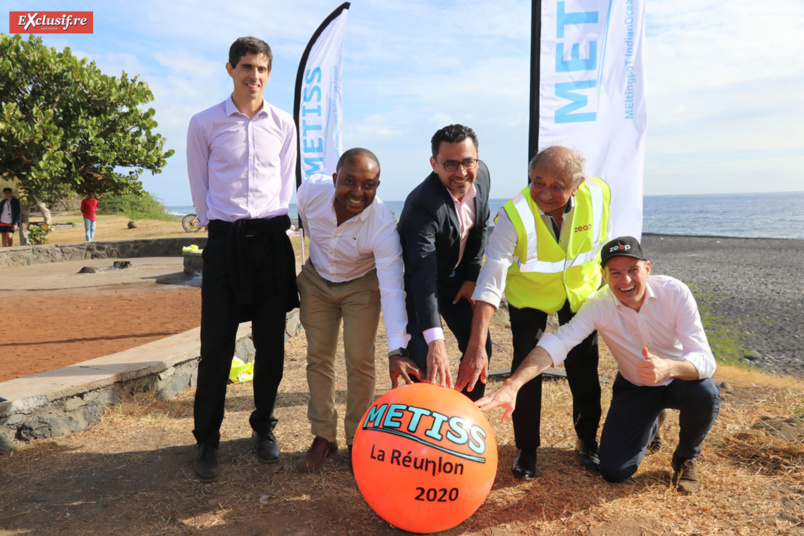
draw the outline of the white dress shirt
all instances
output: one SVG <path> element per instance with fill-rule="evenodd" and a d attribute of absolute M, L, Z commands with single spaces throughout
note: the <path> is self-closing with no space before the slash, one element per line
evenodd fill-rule
<path fill-rule="evenodd" d="M 406 347 L 410 337 L 406 332 L 407 321 L 404 290 L 402 250 L 394 216 L 378 197 L 359 214 L 344 222 L 339 227 L 333 204 L 335 189 L 332 176 L 314 175 L 303 182 L 297 193 L 298 212 L 303 222 L 305 232 L 310 240 L 309 256 L 318 274 L 323 278 L 334 283 L 347 282 L 361 277 L 376 267 L 379 284 L 381 303 L 389 350 Z"/>
<path fill-rule="evenodd" d="M 545 334 L 538 344 L 548 352 L 555 366 L 564 361 L 569 351 L 595 330 L 599 332 L 617 361 L 619 372 L 631 383 L 642 386 L 667 385 L 673 380 L 668 379 L 658 384 L 647 384 L 641 380 L 637 371 L 638 362 L 643 361 L 642 348 L 647 348 L 650 353 L 661 358 L 689 361 L 697 370 L 700 379 L 711 377 L 716 369 L 716 363 L 706 337 L 695 300 L 689 288 L 682 282 L 669 276 L 655 275 L 648 278 L 645 301 L 638 312 L 622 304 L 606 285 L 590 297 L 571 321 L 560 327 L 555 334 Z"/>
<path fill-rule="evenodd" d="M 239 112 L 230 97 L 221 103 L 197 114 L 191 119 L 187 136 L 187 166 L 193 202 L 201 225 L 207 225 L 210 220 L 234 221 L 245 218 L 254 219 L 286 215 L 295 185 L 295 171 L 297 154 L 295 125 L 291 115 L 263 101 L 262 109 L 251 119 Z"/>

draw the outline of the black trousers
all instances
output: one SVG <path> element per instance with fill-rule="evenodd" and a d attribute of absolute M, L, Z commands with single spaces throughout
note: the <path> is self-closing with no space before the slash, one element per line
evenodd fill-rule
<path fill-rule="evenodd" d="M 601 391 L 598 374 L 598 355 L 597 332 L 595 331 L 571 351 L 564 363 L 573 400 L 573 422 L 576 433 L 579 438 L 588 442 L 595 441 L 601 416 Z M 543 375 L 539 375 L 521 388 L 517 395 L 516 408 L 512 415 L 516 448 L 538 448 L 540 444 L 540 424 Z M 517 308 L 509 305 L 509 313 L 513 339 L 513 348 L 514 354 L 511 368 L 512 372 L 519 366 L 538 343 L 544 333 L 549 315 L 541 310 L 526 308 Z M 574 315 L 567 300 L 558 315 L 560 325 L 568 323 Z"/>
<path fill-rule="evenodd" d="M 720 389 L 712 378 L 700 380 L 687 380 L 675 379 L 667 386 L 636 386 L 618 374 L 613 386 L 612 400 L 601 436 L 600 447 L 600 473 L 609 482 L 621 482 L 635 473 L 658 429 L 657 417 L 662 409 L 679 409 L 679 442 L 673 456 L 684 460 L 696 458 L 701 454 L 703 441 L 711 429 L 719 413 L 720 407 Z"/>
<path fill-rule="evenodd" d="M 463 298 L 456 304 L 451 303 L 465 280 L 462 271 L 459 267 L 446 281 L 437 286 L 439 311 L 450 330 L 457 340 L 462 360 L 466 352 L 471 332 L 473 312 L 470 302 Z M 410 358 L 423 372 L 427 373 L 427 356 L 429 348 L 423 336 L 423 327 L 420 322 L 409 321 L 407 330 L 411 337 L 407 347 Z M 463 391 L 464 394 L 474 401 L 483 397 L 485 392 L 485 384 L 478 381 L 471 392 Z M 490 362 L 492 354 L 491 336 L 487 334 L 486 351 Z M 415 314 L 408 308 L 408 319 L 415 318 Z"/>
<path fill-rule="evenodd" d="M 232 233 L 216 232 L 211 224 L 209 241 L 203 251 L 204 262 L 202 289 L 201 351 L 194 407 L 194 435 L 198 443 L 204 442 L 217 446 L 220 440 L 220 428 L 223 418 L 228 377 L 235 348 L 237 329 L 241 321 L 251 319 L 255 358 L 253 390 L 255 408 L 250 417 L 250 426 L 258 433 L 271 432 L 278 421 L 273 414 L 278 388 L 283 376 L 286 314 L 298 300 L 295 282 L 295 258 L 290 240 L 284 232 L 241 236 L 238 240 L 242 260 L 238 267 L 241 277 L 244 271 L 249 272 L 251 303 L 237 304 L 230 265 Z"/>

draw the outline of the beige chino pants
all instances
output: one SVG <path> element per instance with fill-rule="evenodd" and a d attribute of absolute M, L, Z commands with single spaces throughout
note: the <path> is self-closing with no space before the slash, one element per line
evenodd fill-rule
<path fill-rule="evenodd" d="M 336 441 L 338 417 L 336 407 L 335 370 L 335 356 L 341 319 L 343 319 L 344 348 L 347 378 L 347 399 L 344 426 L 347 445 L 351 445 L 361 417 L 373 402 L 375 385 L 375 353 L 374 343 L 381 311 L 379 285 L 375 270 L 349 282 L 333 283 L 326 280 L 319 275 L 311 263 L 306 262 L 297 280 L 300 297 L 300 320 L 305 330 L 308 345 L 307 360 L 307 377 L 310 394 L 308 414 L 313 434 L 332 442 Z"/>

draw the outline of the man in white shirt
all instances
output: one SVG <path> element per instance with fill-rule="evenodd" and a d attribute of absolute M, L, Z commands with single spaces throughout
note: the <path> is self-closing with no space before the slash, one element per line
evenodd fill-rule
<path fill-rule="evenodd" d="M 262 463 L 277 463 L 280 449 L 273 432 L 277 421 L 273 413 L 278 387 L 283 375 L 286 313 L 299 305 L 295 277 L 295 255 L 286 231 L 290 226 L 288 208 L 295 185 L 296 131 L 293 117 L 264 100 L 262 94 L 271 75 L 272 53 L 268 43 L 253 37 L 242 37 L 231 45 L 226 69 L 233 82 L 233 93 L 226 100 L 192 117 L 187 133 L 187 166 L 193 202 L 201 224 L 209 230 L 209 238 L 203 252 L 204 265 L 202 283 L 201 349 L 194 409 L 194 434 L 199 449 L 194 471 L 202 482 L 215 480 L 219 473 L 217 454 L 224 411 L 226 388 L 239 322 L 251 320 L 255 350 L 254 381 L 254 412 L 249 416 L 258 460 Z"/>
<path fill-rule="evenodd" d="M 360 419 L 374 400 L 375 378 L 374 341 L 382 308 L 390 356 L 404 355 L 408 340 L 403 275 L 402 251 L 394 216 L 375 194 L 380 184 L 380 165 L 376 156 L 366 148 L 352 148 L 342 154 L 332 177 L 317 175 L 306 180 L 297 191 L 298 212 L 310 242 L 310 256 L 297 280 L 301 299 L 300 318 L 308 341 L 307 376 L 310 393 L 308 415 L 315 438 L 310 448 L 297 465 L 298 471 L 313 471 L 338 451 L 336 439 L 338 419 L 335 403 L 335 355 L 341 319 L 343 319 L 343 339 L 347 377 L 347 401 L 344 425 L 347 446 L 351 457 L 352 442 Z"/>
<path fill-rule="evenodd" d="M 719 388 L 712 378 L 716 365 L 703 328 L 694 297 L 686 285 L 670 276 L 650 276 L 651 265 L 642 252 L 639 242 L 634 237 L 620 237 L 606 244 L 601 251 L 602 274 L 607 285 L 587 300 L 573 319 L 559 328 L 556 334 L 545 334 L 538 345 L 500 389 L 476 403 L 484 411 L 501 405 L 506 408 L 503 420 L 515 407 L 517 392 L 522 385 L 548 368 L 562 362 L 573 347 L 596 329 L 603 337 L 618 364 L 618 374 L 613 387 L 613 397 L 600 440 L 600 472 L 607 481 L 620 482 L 634 475 L 659 429 L 659 413 L 668 408 L 680 410 L 679 443 L 672 457 L 673 482 L 682 493 L 695 493 L 700 487 L 696 458 L 700 455 L 703 441 L 714 423 L 720 408 Z"/>

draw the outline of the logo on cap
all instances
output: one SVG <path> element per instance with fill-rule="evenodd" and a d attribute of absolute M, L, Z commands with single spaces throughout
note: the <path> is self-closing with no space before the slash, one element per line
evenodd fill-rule
<path fill-rule="evenodd" d="M 631 249 L 631 245 L 615 245 L 608 250 L 611 252 L 618 251 L 627 251 Z"/>

